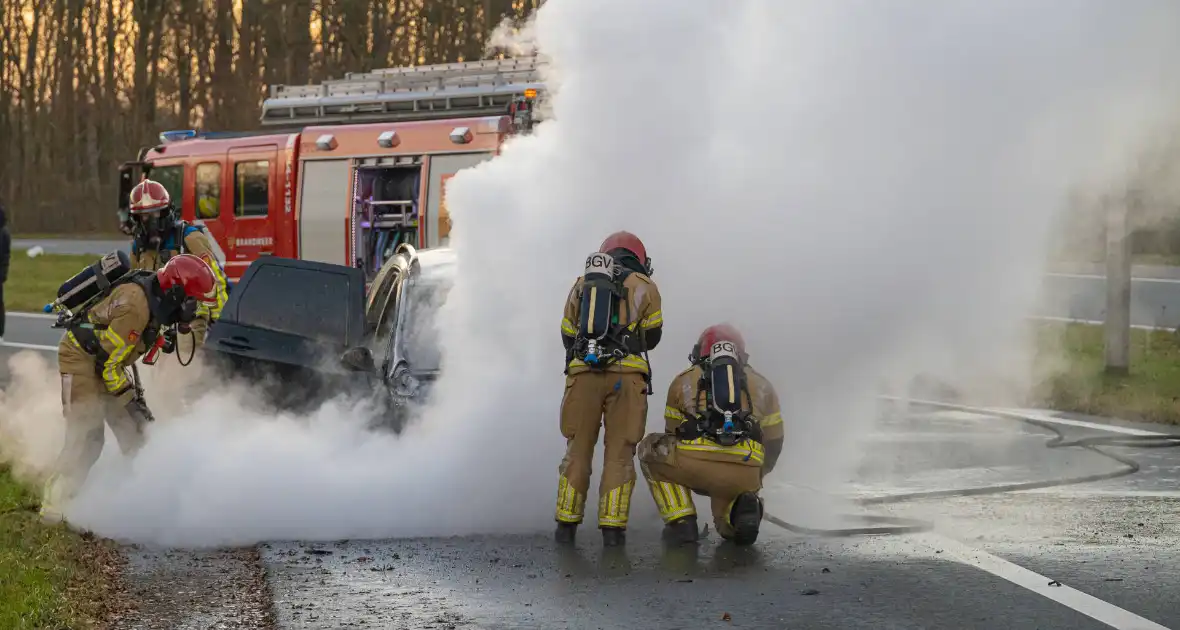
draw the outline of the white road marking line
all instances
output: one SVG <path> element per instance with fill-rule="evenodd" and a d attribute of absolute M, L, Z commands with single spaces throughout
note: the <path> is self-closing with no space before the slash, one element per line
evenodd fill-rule
<path fill-rule="evenodd" d="M 1039 320 L 1100 326 L 1105 324 L 1105 321 L 1095 320 L 1088 320 L 1054 316 L 1032 315 L 1027 318 Z M 1174 328 L 1166 327 L 1134 324 L 1129 327 L 1134 329 L 1155 331 L 1156 330 L 1170 331 Z"/>
<path fill-rule="evenodd" d="M 36 319 L 56 319 L 57 316 L 53 314 L 30 312 L 8 312 L 6 316 L 10 317 L 27 318 Z"/>
<path fill-rule="evenodd" d="M 1047 413 L 1032 410 L 996 408 L 995 411 L 1027 417 L 1032 420 L 1069 426 L 1099 430 L 1138 436 L 1162 436 L 1167 434 L 1162 433 L 1114 425 L 1057 417 Z"/>
<path fill-rule="evenodd" d="M 913 534 L 913 540 L 942 553 L 938 556 L 949 556 L 965 564 L 975 567 L 1058 603 L 1118 630 L 1171 630 L 1164 626 L 1047 577 L 988 553 L 947 537 L 935 534 Z M 1051 581 L 1061 585 L 1049 586 Z"/>
<path fill-rule="evenodd" d="M 1026 493 L 1037 494 L 1050 494 L 1065 497 L 1082 498 L 1088 497 L 1139 498 L 1180 499 L 1180 491 L 1156 490 L 1101 490 L 1054 488 L 1044 488 L 1018 491 L 1013 494 L 1022 494 Z"/>
<path fill-rule="evenodd" d="M 909 414 L 909 419 L 943 421 L 956 421 L 956 424 L 976 424 L 980 419 L 994 417 L 985 413 L 956 410 L 917 411 Z"/>
<path fill-rule="evenodd" d="M 977 407 L 929 400 L 891 396 L 879 396 L 879 398 L 896 402 L 907 402 L 922 406 L 930 406 L 995 416 L 1004 416 L 1012 418 L 1020 418 L 1077 427 L 1093 429 L 1138 436 L 1161 436 L 1166 434 L 1161 433 L 1113 425 L 1057 417 L 1037 410 L 995 407 L 991 408 Z"/>
<path fill-rule="evenodd" d="M 50 352 L 56 352 L 58 348 L 55 346 L 40 345 L 15 342 L 6 342 L 8 341 L 0 343 L 0 350 L 7 348 L 15 348 L 26 349 Z"/>
<path fill-rule="evenodd" d="M 1045 276 L 1054 277 L 1100 280 L 1105 281 L 1105 276 L 1086 274 L 1056 273 L 1046 273 Z M 1139 277 L 1132 277 L 1130 281 L 1136 282 L 1175 284 L 1180 284 L 1180 279 L 1155 278 Z"/>

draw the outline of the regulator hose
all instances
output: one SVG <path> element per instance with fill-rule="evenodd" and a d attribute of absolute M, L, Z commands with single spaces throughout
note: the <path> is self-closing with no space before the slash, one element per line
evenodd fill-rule
<path fill-rule="evenodd" d="M 920 499 L 963 497 L 1063 486 L 1112 479 L 1133 474 L 1140 470 L 1140 464 L 1132 459 L 1102 450 L 1100 446 L 1132 448 L 1159 448 L 1180 446 L 1180 434 L 1124 435 L 1102 435 L 1085 437 L 1067 441 L 1061 429 L 1053 423 L 1043 421 L 1013 412 L 985 409 L 939 401 L 915 400 L 881 395 L 880 399 L 906 403 L 912 406 L 962 411 L 1018 421 L 1043 429 L 1053 434 L 1045 444 L 1047 448 L 1077 447 L 1090 451 L 1121 464 L 1118 469 L 1108 472 L 1047 480 L 1002 484 L 968 488 L 905 493 L 848 500 L 855 505 L 884 505 Z M 833 529 L 804 527 L 765 513 L 764 519 L 784 529 L 797 533 L 826 537 L 845 537 L 869 535 L 894 535 L 929 531 L 933 529 L 933 522 L 880 515 L 838 515 L 843 519 L 864 525 Z"/>

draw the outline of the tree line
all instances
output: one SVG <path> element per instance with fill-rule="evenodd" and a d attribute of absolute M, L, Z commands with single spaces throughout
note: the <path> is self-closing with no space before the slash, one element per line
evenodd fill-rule
<path fill-rule="evenodd" d="M 10 227 L 16 233 L 114 232 L 118 164 L 135 159 L 138 149 L 156 142 L 161 129 L 249 130 L 258 128 L 259 109 L 270 85 L 311 83 L 378 68 L 483 59 L 491 33 L 506 19 L 523 21 L 545 0 L 76 0 L 0 0 L 0 199 L 9 209 Z"/>

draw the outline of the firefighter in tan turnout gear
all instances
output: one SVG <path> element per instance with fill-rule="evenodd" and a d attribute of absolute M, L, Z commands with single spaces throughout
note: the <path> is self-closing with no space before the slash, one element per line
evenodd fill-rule
<path fill-rule="evenodd" d="M 744 340 L 735 328 L 725 323 L 704 329 L 690 357 L 693 365 L 675 377 L 668 390 L 665 410 L 666 432 L 648 434 L 638 446 L 639 463 L 664 522 L 666 538 L 675 543 L 692 543 L 700 538 L 692 492 L 709 496 L 714 525 L 722 537 L 742 546 L 755 543 L 764 511 L 759 494 L 762 478 L 774 468 L 783 445 L 783 426 L 777 393 L 768 381 L 747 364 Z"/>
<path fill-rule="evenodd" d="M 66 330 L 58 346 L 61 398 L 66 425 L 64 443 L 44 491 L 41 513 L 46 520 L 61 520 L 60 505 L 74 496 L 101 454 L 104 442 L 104 423 L 109 424 L 124 454 L 131 455 L 142 445 L 144 424 L 154 419 L 145 402 L 140 384 L 129 378 L 128 367 L 134 372 L 134 362 L 156 345 L 163 328 L 194 321 L 199 305 L 211 306 L 216 303 L 217 288 L 215 275 L 205 261 L 190 255 L 176 255 L 157 273 L 133 269 L 124 261 L 121 270 L 114 253 L 83 272 L 62 286 L 91 291 L 94 296 L 69 319 L 61 321 Z"/>
<path fill-rule="evenodd" d="M 160 270 L 172 257 L 182 253 L 194 255 L 205 261 L 213 272 L 217 280 L 216 303 L 209 305 L 202 304 L 190 327 L 194 350 L 204 342 L 210 323 L 218 319 L 227 299 L 227 281 L 215 251 L 214 241 L 202 226 L 191 225 L 181 220 L 166 188 L 157 181 L 145 178 L 131 190 L 129 202 L 129 223 L 123 227 L 134 236 L 131 246 L 133 268 L 154 271 Z"/>
<path fill-rule="evenodd" d="M 563 342 L 567 351 L 565 388 L 560 411 L 560 429 L 568 444 L 560 465 L 555 517 L 557 523 L 555 537 L 558 542 L 572 543 L 578 525 L 582 522 L 600 428 L 605 428 L 603 471 L 599 490 L 598 521 L 605 546 L 623 545 L 636 474 L 634 464 L 636 446 L 645 429 L 651 371 L 645 354 L 659 343 L 662 332 L 661 296 L 651 278 L 652 268 L 643 243 L 632 233 L 618 232 L 604 239 L 598 251 L 586 257 L 584 275 L 576 280 L 567 297 L 561 326 Z"/>

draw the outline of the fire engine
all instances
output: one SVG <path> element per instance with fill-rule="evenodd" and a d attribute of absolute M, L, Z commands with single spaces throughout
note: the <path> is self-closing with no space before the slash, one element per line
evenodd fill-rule
<path fill-rule="evenodd" d="M 137 160 L 120 165 L 119 220 L 127 221 L 130 189 L 141 177 L 148 176 L 167 187 L 184 220 L 205 226 L 222 250 L 226 275 L 234 283 L 259 256 L 278 256 L 362 267 L 370 280 L 402 242 L 422 250 L 447 244 L 451 223 L 445 201 L 445 182 L 456 173 L 494 157 L 508 137 L 529 132 L 542 118 L 538 108 L 545 94 L 536 57 L 526 57 L 375 70 L 313 85 L 273 85 L 261 108 L 261 130 L 238 132 L 165 131 L 157 145 L 141 149 Z"/>

